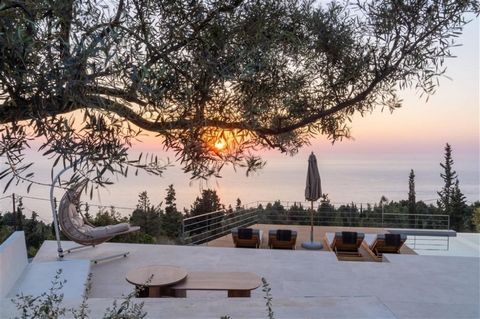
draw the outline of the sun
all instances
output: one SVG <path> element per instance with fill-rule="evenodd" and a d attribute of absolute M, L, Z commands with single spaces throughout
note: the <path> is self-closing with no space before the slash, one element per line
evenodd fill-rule
<path fill-rule="evenodd" d="M 215 149 L 219 151 L 220 151 L 226 148 L 227 144 L 225 140 L 223 139 L 218 139 L 214 144 Z"/>
<path fill-rule="evenodd" d="M 237 130 L 224 129 L 213 127 L 206 127 L 202 134 L 202 138 L 204 142 L 204 146 L 207 151 L 213 154 L 222 158 L 227 157 L 233 155 L 237 152 L 238 148 L 247 143 L 250 138 L 250 133 L 244 129 L 243 131 Z"/>

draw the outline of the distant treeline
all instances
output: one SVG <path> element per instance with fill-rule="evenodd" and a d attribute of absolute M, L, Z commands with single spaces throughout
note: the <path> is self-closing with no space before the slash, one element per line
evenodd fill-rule
<path fill-rule="evenodd" d="M 428 205 L 422 201 L 416 202 L 414 213 L 411 212 L 411 205 L 408 200 L 390 201 L 383 197 L 379 203 L 372 205 L 368 204 L 364 206 L 353 203 L 334 207 L 325 196 L 313 213 L 315 225 L 330 226 L 371 227 L 388 227 L 430 229 L 453 229 L 460 232 L 473 232 L 480 231 L 480 201 L 464 207 L 463 214 L 471 219 L 454 226 L 448 216 L 440 209 L 432 204 Z M 309 208 L 295 203 L 287 208 L 279 201 L 257 206 L 259 223 L 270 224 L 287 224 L 310 225 L 310 213 Z"/>
<path fill-rule="evenodd" d="M 164 208 L 162 204 L 152 205 L 146 191 L 140 193 L 136 209 L 129 216 L 122 216 L 113 206 L 109 209 L 100 209 L 95 215 L 91 214 L 88 204 L 81 205 L 84 217 L 95 226 L 103 226 L 126 222 L 140 227 L 141 231 L 116 237 L 111 241 L 120 242 L 155 244 L 184 244 L 182 225 L 184 218 L 198 216 L 208 212 L 218 212 L 199 217 L 186 224 L 185 235 L 208 239 L 228 233 L 232 227 L 257 223 L 267 224 L 310 225 L 310 210 L 299 203 L 284 207 L 280 200 L 254 207 L 244 208 L 239 198 L 235 207 L 224 207 L 215 190 L 204 190 L 201 196 L 196 198 L 190 209 L 180 212 L 176 209 L 174 188 L 171 184 L 167 190 Z M 330 202 L 327 195 L 322 196 L 313 214 L 315 225 L 330 226 L 419 228 L 432 229 L 453 229 L 460 232 L 480 232 L 480 201 L 466 206 L 452 203 L 451 215 L 445 214 L 442 208 L 417 200 L 413 206 L 410 200 L 389 201 L 383 196 L 376 205 L 358 205 L 354 203 L 334 207 Z M 53 226 L 38 219 L 38 214 L 33 212 L 28 219 L 24 214 L 21 196 L 18 200 L 15 216 L 12 212 L 0 213 L 0 242 L 4 241 L 14 229 L 25 231 L 29 257 L 34 256 L 44 240 L 51 240 L 55 239 Z"/>

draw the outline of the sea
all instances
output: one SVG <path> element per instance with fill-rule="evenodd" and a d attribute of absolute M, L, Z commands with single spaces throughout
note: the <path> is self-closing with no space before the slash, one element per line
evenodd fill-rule
<path fill-rule="evenodd" d="M 235 206 L 238 198 L 243 205 L 251 205 L 279 200 L 288 205 L 299 203 L 306 205 L 304 196 L 308 158 L 312 151 L 316 155 L 322 182 L 322 190 L 334 205 L 353 203 L 364 205 L 378 203 L 382 196 L 394 201 L 408 198 L 408 181 L 410 170 L 414 169 L 416 198 L 430 204 L 436 204 L 438 197 L 437 193 L 443 186 L 441 162 L 443 161 L 443 150 L 440 146 L 437 152 L 408 151 L 396 152 L 381 150 L 376 152 L 357 150 L 353 152 L 345 148 L 338 151 L 333 147 L 323 146 L 302 149 L 295 157 L 275 152 L 265 152 L 262 156 L 267 165 L 259 171 L 246 176 L 245 169 L 228 167 L 222 171 L 222 177 L 206 180 L 192 180 L 190 175 L 184 173 L 179 164 L 174 161 L 173 154 L 166 152 L 160 152 L 159 157 L 165 159 L 169 157 L 174 163 L 160 176 L 151 176 L 141 172 L 136 177 L 133 173 L 127 177 L 112 177 L 113 185 L 96 190 L 91 199 L 85 194 L 81 200 L 89 203 L 91 208 L 90 213 L 94 213 L 101 208 L 109 209 L 112 205 L 121 215 L 128 215 L 136 208 L 139 192 L 146 191 L 152 204 L 163 206 L 167 187 L 171 184 L 175 187 L 177 208 L 181 211 L 190 209 L 196 198 L 206 189 L 215 189 L 225 207 Z M 12 185 L 0 197 L 0 212 L 12 211 L 12 194 L 22 198 L 25 215 L 30 216 L 34 210 L 44 222 L 51 222 L 52 218 L 49 197 L 49 186 L 33 185 L 28 193 L 26 184 Z M 468 203 L 472 203 L 480 199 L 479 180 L 479 160 L 477 150 L 454 153 L 454 169 L 457 173 L 461 189 Z M 35 164 L 36 180 L 49 183 L 52 161 L 31 153 L 30 159 L 34 158 Z M 63 190 L 55 190 L 55 198 L 61 198 Z M 6 181 L 0 181 L 3 190 Z"/>

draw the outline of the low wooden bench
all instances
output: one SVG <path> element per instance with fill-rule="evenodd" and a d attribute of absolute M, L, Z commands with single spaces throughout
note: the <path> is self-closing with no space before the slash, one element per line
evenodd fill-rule
<path fill-rule="evenodd" d="M 184 280 L 169 287 L 173 297 L 187 297 L 187 290 L 206 290 L 219 291 L 224 290 L 228 291 L 228 297 L 251 297 L 251 291 L 259 287 L 262 283 L 261 278 L 256 274 L 248 272 L 190 272 Z"/>

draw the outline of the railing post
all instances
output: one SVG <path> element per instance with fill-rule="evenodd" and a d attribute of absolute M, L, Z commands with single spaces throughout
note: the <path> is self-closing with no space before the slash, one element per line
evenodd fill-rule
<path fill-rule="evenodd" d="M 185 223 L 184 219 L 182 219 L 181 226 L 181 234 L 182 242 L 185 243 Z"/>
<path fill-rule="evenodd" d="M 212 215 L 207 215 L 207 219 L 206 221 L 207 225 L 206 229 L 209 233 L 210 231 L 210 216 Z"/>

